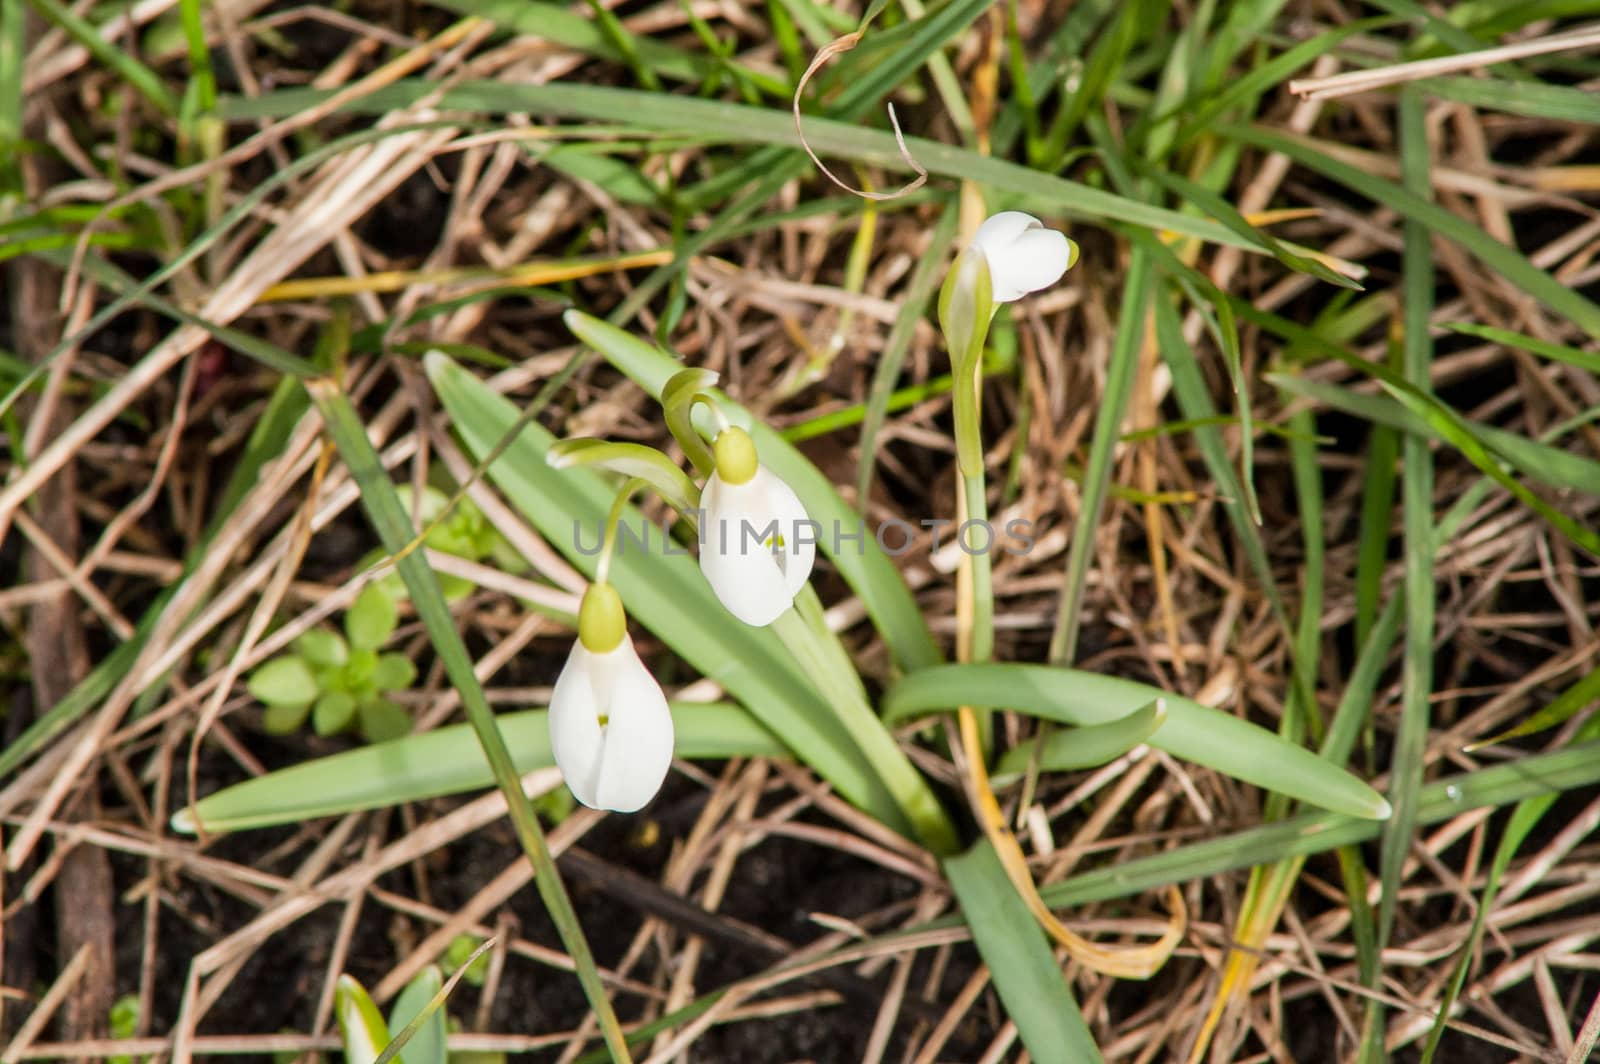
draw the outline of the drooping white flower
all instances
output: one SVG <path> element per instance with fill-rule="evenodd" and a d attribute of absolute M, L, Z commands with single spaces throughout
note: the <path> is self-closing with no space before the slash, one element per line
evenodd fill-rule
<path fill-rule="evenodd" d="M 814 564 L 817 526 L 811 521 L 795 492 L 775 474 L 759 464 L 751 439 L 741 428 L 725 428 L 715 440 L 716 471 L 708 478 L 701 496 L 700 566 L 721 603 L 742 622 L 759 627 L 769 625 L 787 610 L 808 578 Z"/>
<path fill-rule="evenodd" d="M 666 698 L 659 684 L 645 667 L 626 632 L 620 599 L 609 584 L 595 584 L 586 592 L 580 612 L 579 635 L 553 689 L 547 718 L 552 754 L 574 796 L 586 806 L 626 813 L 638 810 L 654 798 L 666 775 L 673 757 L 674 729 Z"/>
<path fill-rule="evenodd" d="M 1011 302 L 1027 294 L 1054 285 L 1077 260 L 1077 246 L 1062 233 L 1044 227 L 1040 220 L 1024 212 L 1002 211 L 982 222 L 973 240 L 973 246 L 982 250 L 989 266 L 993 301 L 997 303 Z"/>

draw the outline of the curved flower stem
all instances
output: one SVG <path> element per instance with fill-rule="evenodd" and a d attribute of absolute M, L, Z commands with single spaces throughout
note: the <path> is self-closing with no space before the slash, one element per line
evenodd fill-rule
<path fill-rule="evenodd" d="M 958 575 L 958 659 L 967 662 L 984 662 L 992 659 L 994 643 L 993 616 L 992 555 L 994 547 L 992 528 L 981 551 L 973 541 L 979 528 L 987 525 L 986 482 L 980 459 L 977 472 L 962 475 L 962 519 L 957 534 L 966 545 L 961 557 Z M 980 743 L 973 753 L 978 759 L 986 759 L 993 746 L 992 712 L 983 710 L 975 712 Z M 973 529 L 971 536 L 962 530 Z"/>
<path fill-rule="evenodd" d="M 618 527 L 624 510 L 633 494 L 642 487 L 650 486 L 650 481 L 640 477 L 633 477 L 626 481 L 616 494 L 606 519 L 600 551 L 597 561 L 595 583 L 603 584 L 608 582 L 609 569 L 616 543 Z"/>
<path fill-rule="evenodd" d="M 863 695 L 854 667 L 841 670 L 826 643 L 796 609 L 786 610 L 771 626 L 808 676 L 812 677 L 842 726 L 879 773 L 880 778 L 913 829 L 918 841 L 938 858 L 951 855 L 958 851 L 958 839 L 953 823 L 924 778 L 914 766 Z"/>

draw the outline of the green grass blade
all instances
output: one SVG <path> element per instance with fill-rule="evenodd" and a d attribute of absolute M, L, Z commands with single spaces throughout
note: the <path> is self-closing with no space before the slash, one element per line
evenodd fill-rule
<path fill-rule="evenodd" d="M 1390 768 L 1389 796 L 1395 811 L 1382 836 L 1380 874 L 1381 884 L 1376 937 L 1379 954 L 1391 938 L 1404 864 L 1413 842 L 1419 793 L 1424 773 L 1434 669 L 1435 589 L 1433 527 L 1433 466 L 1427 438 L 1413 433 L 1402 439 L 1402 491 L 1405 612 L 1401 710 Z M 1405 380 L 1418 391 L 1431 391 L 1432 344 L 1428 329 L 1435 294 L 1430 232 L 1418 218 L 1408 216 L 1403 233 L 1403 363 Z M 1401 92 L 1400 113 L 1401 162 L 1407 191 L 1420 198 L 1429 194 L 1429 155 L 1422 98 L 1410 87 Z M 1368 1025 L 1375 1029 L 1381 1024 L 1382 1004 L 1369 1002 Z M 1373 976 L 1381 978 L 1381 964 Z"/>
<path fill-rule="evenodd" d="M 1009 880 L 990 842 L 984 838 L 964 854 L 945 860 L 943 868 L 997 991 L 1033 1060 L 1090 1064 L 1103 1060 L 1044 933 Z"/>
<path fill-rule="evenodd" d="M 1421 1064 L 1432 1064 L 1447 1024 L 1477 952 L 1504 873 L 1518 850 L 1529 834 L 1555 803 L 1557 795 L 1547 794 L 1522 801 L 1515 807 L 1502 833 L 1489 869 L 1467 940 L 1461 945 L 1459 959 L 1440 999 L 1437 1016 L 1422 1053 Z"/>
<path fill-rule="evenodd" d="M 627 114 L 630 126 L 702 138 L 709 142 L 757 143 L 800 150 L 790 111 L 667 95 L 658 96 L 629 89 L 565 83 L 529 85 L 468 81 L 443 91 L 440 107 L 490 113 L 527 112 L 594 121 L 610 121 Z M 1259 252 L 1260 248 L 1216 222 L 1123 197 L 1037 170 L 939 142 L 907 136 L 906 148 L 932 175 L 975 182 L 1050 217 L 1074 217 L 1105 224 L 1134 225 Z M 807 116 L 806 135 L 816 152 L 900 173 L 909 169 L 892 132 L 858 126 L 847 121 Z M 247 100 L 236 98 L 222 101 L 224 112 L 236 120 L 297 112 L 328 95 L 310 90 L 282 90 Z M 357 113 L 382 113 L 439 90 L 433 83 L 405 81 L 356 101 L 348 110 Z"/>
<path fill-rule="evenodd" d="M 1509 330 L 1465 322 L 1445 323 L 1446 328 L 1461 334 L 1473 336 L 1519 349 L 1596 373 L 1600 373 L 1600 354 L 1590 352 L 1520 334 Z"/>
<path fill-rule="evenodd" d="M 485 789 L 495 782 L 469 724 L 459 724 L 310 760 L 235 784 L 205 797 L 191 809 L 179 810 L 172 818 L 172 830 L 192 834 L 196 817 L 213 833 L 252 829 Z M 788 757 L 788 748 L 740 707 L 724 704 L 675 702 L 671 704 L 676 734 L 676 757 L 717 760 L 733 757 Z M 519 775 L 553 765 L 544 709 L 497 715 L 497 724 L 513 754 L 513 767 Z"/>
<path fill-rule="evenodd" d="M 762 461 L 797 493 L 811 518 L 822 526 L 819 548 L 833 560 L 841 575 L 856 593 L 902 669 L 910 671 L 937 663 L 942 659 L 922 613 L 894 562 L 879 548 L 871 532 L 863 528 L 862 542 L 835 540 L 832 529 L 851 534 L 862 524 L 858 514 L 845 503 L 831 483 L 815 466 L 773 430 L 752 418 L 749 412 L 713 390 L 721 410 L 730 422 L 750 430 Z M 563 318 L 572 331 L 653 396 L 659 396 L 667 380 L 684 366 L 663 352 L 616 327 L 574 310 Z M 697 421 L 706 411 L 696 407 Z"/>
<path fill-rule="evenodd" d="M 1553 728 L 1565 722 L 1591 706 L 1600 696 L 1600 668 L 1596 668 L 1559 695 L 1547 705 L 1513 727 L 1495 735 L 1474 743 L 1467 748 L 1469 752 Z"/>
<path fill-rule="evenodd" d="M 1501 467 L 1503 456 L 1492 454 L 1464 420 L 1433 402 L 1423 393 L 1411 387 L 1399 387 L 1383 382 L 1390 393 L 1413 413 L 1424 419 L 1432 431 L 1428 434 L 1412 434 L 1410 438 L 1425 439 L 1427 435 L 1436 435 L 1452 445 L 1478 469 L 1510 492 L 1553 527 L 1592 554 L 1600 555 L 1600 534 L 1551 505 Z M 1585 488 L 1591 494 L 1600 487 L 1600 481 L 1590 481 Z M 1405 455 L 1406 468 L 1410 468 L 1410 455 Z"/>
<path fill-rule="evenodd" d="M 1216 128 L 1217 133 L 1268 151 L 1276 151 L 1375 202 L 1383 203 L 1419 226 L 1466 248 L 1500 277 L 1569 319 L 1590 336 L 1600 340 L 1600 306 L 1534 265 L 1525 255 L 1502 243 L 1466 219 L 1427 200 L 1416 189 L 1401 186 L 1371 174 L 1354 165 L 1334 159 L 1318 149 L 1314 141 L 1261 128 L 1228 125 Z"/>
<path fill-rule="evenodd" d="M 98 28 L 56 0 L 29 0 L 42 17 L 59 27 L 78 44 L 84 48 L 101 64 L 130 85 L 166 116 L 175 118 L 180 108 L 179 99 L 168 87 L 161 77 L 122 48 L 101 36 Z"/>
<path fill-rule="evenodd" d="M 1064 578 L 1064 590 L 1050 644 L 1049 659 L 1053 664 L 1068 665 L 1075 655 L 1082 600 L 1095 535 L 1105 503 L 1115 453 L 1144 342 L 1149 303 L 1153 293 L 1151 264 L 1144 250 L 1135 247 L 1126 279 L 1104 392 L 1101 397 L 1083 481 L 1080 511 L 1073 529 Z"/>
<path fill-rule="evenodd" d="M 938 287 L 955 238 L 959 212 L 947 204 L 907 287 L 904 298 L 874 371 L 860 430 L 856 501 L 858 510 L 865 514 L 876 462 L 876 441 L 889 409 L 893 387 L 901 372 L 918 324 L 925 318 L 930 300 Z"/>
<path fill-rule="evenodd" d="M 396 1033 L 394 1038 L 397 1043 L 404 1039 L 404 1064 L 448 1064 L 447 1035 L 443 1002 L 434 1006 L 434 999 L 442 994 L 444 987 L 441 972 L 436 965 L 427 965 L 397 996 L 389 1020 L 389 1028 Z M 410 1027 L 420 1019 L 414 1032 Z"/>
<path fill-rule="evenodd" d="M 1076 670 L 1033 664 L 964 664 L 933 667 L 910 675 L 891 688 L 884 701 L 884 718 L 893 722 L 919 713 L 965 706 L 1011 709 L 1061 723 L 1081 726 L 1105 724 L 1127 716 L 1160 699 L 1166 704 L 1168 719 L 1149 738 L 1150 744 L 1170 753 L 1270 790 L 1279 791 L 1331 810 L 1380 819 L 1388 815 L 1388 804 L 1363 782 L 1306 749 L 1242 719 L 1142 683 Z"/>
<path fill-rule="evenodd" d="M 1380 821 L 1319 811 L 1301 815 L 1073 876 L 1040 892 L 1051 907 L 1063 907 L 1129 896 L 1175 883 L 1185 883 L 1244 868 L 1369 841 L 1380 836 L 1384 826 Z M 1419 793 L 1416 824 L 1433 824 L 1475 809 L 1507 805 L 1541 794 L 1581 789 L 1600 783 L 1600 742 L 1588 742 L 1553 753 L 1530 756 L 1519 761 L 1425 783 Z"/>
<path fill-rule="evenodd" d="M 21 191 L 20 175 L 15 168 L 23 135 L 23 72 L 26 49 L 26 25 L 23 0 L 0 0 L 0 156 L 6 160 L 0 167 L 0 192 Z"/>
<path fill-rule="evenodd" d="M 1600 462 L 1495 427 L 1471 423 L 1432 396 L 1407 390 L 1401 378 L 1369 363 L 1369 369 L 1395 398 L 1361 394 L 1349 389 L 1289 374 L 1268 373 L 1264 379 L 1282 389 L 1383 426 L 1423 435 L 1438 442 L 1449 442 L 1464 433 L 1479 445 L 1474 453 L 1493 452 L 1526 477 L 1555 488 L 1594 493 L 1600 490 Z"/>
<path fill-rule="evenodd" d="M 1426 79 L 1418 83 L 1419 90 L 1477 108 L 1542 119 L 1591 125 L 1600 124 L 1600 102 L 1592 92 L 1575 87 L 1530 81 L 1515 81 L 1500 79 L 1483 79 L 1463 76 Z"/>
<path fill-rule="evenodd" d="M 720 605 L 685 548 L 673 546 L 634 509 L 627 508 L 623 521 L 645 541 L 644 550 L 629 542 L 611 559 L 610 580 L 622 596 L 630 616 L 653 632 L 690 665 L 718 683 L 847 798 L 894 829 L 909 834 L 910 827 L 870 763 L 833 719 L 819 692 L 770 630 L 741 625 Z M 612 486 L 586 469 L 552 470 L 545 461 L 553 437 L 539 425 L 527 424 L 489 467 L 489 476 L 519 511 L 580 570 L 592 578 L 597 557 L 576 549 L 575 526 L 587 529 L 592 543 L 612 503 Z M 430 356 L 424 366 L 468 453 L 478 461 L 499 445 L 520 419 L 516 406 L 444 356 Z"/>
<path fill-rule="evenodd" d="M 615 1060 L 628 1061 L 630 1056 L 605 989 L 531 804 L 521 789 L 514 765 L 474 671 L 473 664 L 435 576 L 421 551 L 401 556 L 396 567 L 411 594 L 411 600 L 456 691 L 500 790 L 505 794 L 513 827 L 535 873 L 535 882 L 545 906 L 574 965 L 579 980 Z M 391 557 L 405 552 L 417 534 L 353 406 L 329 378 L 308 382 L 307 389 L 361 493 L 362 504 Z"/>

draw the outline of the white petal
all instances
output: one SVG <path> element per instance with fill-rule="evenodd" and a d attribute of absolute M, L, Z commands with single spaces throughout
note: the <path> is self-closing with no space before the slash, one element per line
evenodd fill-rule
<path fill-rule="evenodd" d="M 1003 211 L 990 216 L 980 226 L 973 238 L 973 244 L 990 254 L 1011 244 L 1027 229 L 1043 226 L 1040 220 L 1030 214 L 1018 211 Z"/>
<path fill-rule="evenodd" d="M 992 215 L 980 227 L 972 243 L 985 253 L 991 272 L 992 297 L 996 303 L 1010 302 L 1056 283 L 1070 266 L 1071 246 L 1064 234 L 1045 228 L 1037 218 L 1023 212 L 1006 211 Z"/>
<path fill-rule="evenodd" d="M 626 813 L 635 811 L 647 804 L 659 790 L 672 762 L 675 730 L 663 690 L 638 657 L 630 641 L 626 640 L 610 657 L 615 657 L 614 684 L 599 776 L 598 807 Z"/>
<path fill-rule="evenodd" d="M 786 592 L 790 602 L 805 584 L 814 566 L 816 548 L 815 539 L 821 535 L 821 529 L 813 525 L 796 493 L 777 475 L 764 467 L 758 470 L 755 482 L 761 484 L 766 495 L 769 512 L 777 518 L 784 540 L 783 574 Z"/>
<path fill-rule="evenodd" d="M 549 739 L 554 759 L 573 794 L 585 805 L 594 806 L 598 797 L 600 770 L 604 738 L 598 717 L 605 710 L 596 697 L 595 670 L 596 660 L 610 655 L 594 655 L 576 641 L 553 689 L 548 716 Z"/>
<path fill-rule="evenodd" d="M 700 563 L 703 574 L 724 606 L 744 623 L 759 627 L 770 624 L 791 605 L 793 594 L 787 591 L 785 577 L 770 548 L 760 541 L 760 534 L 777 516 L 770 513 L 767 496 L 759 477 L 741 485 L 727 485 L 714 472 L 707 482 L 701 499 L 705 517 L 700 539 Z"/>
<path fill-rule="evenodd" d="M 1050 287 L 1058 282 L 1067 270 L 1071 259 L 1071 244 L 1062 232 L 1038 227 L 1025 232 L 1011 245 L 1007 267 L 1009 281 L 1022 289 L 1020 295 Z"/>

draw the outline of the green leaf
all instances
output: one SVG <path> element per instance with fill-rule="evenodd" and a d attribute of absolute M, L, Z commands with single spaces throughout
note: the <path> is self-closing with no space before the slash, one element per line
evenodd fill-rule
<path fill-rule="evenodd" d="M 440 969 L 434 965 L 428 965 L 419 972 L 397 997 L 389 1018 L 389 1028 L 402 1033 L 428 1006 L 444 985 Z M 436 1007 L 404 1044 L 402 1060 L 405 1064 L 449 1064 L 445 1010 Z"/>
<path fill-rule="evenodd" d="M 345 615 L 344 625 L 351 647 L 355 650 L 375 650 L 381 647 L 393 633 L 398 623 L 398 610 L 394 599 L 377 583 L 369 583 L 361 592 Z"/>
<path fill-rule="evenodd" d="M 316 702 L 312 712 L 312 720 L 314 729 L 319 736 L 330 736 L 343 731 L 351 724 L 356 708 L 356 701 L 348 692 L 335 690 L 325 693 Z"/>
<path fill-rule="evenodd" d="M 1215 128 L 1216 133 L 1261 149 L 1278 152 L 1373 201 L 1388 206 L 1405 218 L 1426 227 L 1434 236 L 1449 239 L 1474 254 L 1501 279 L 1527 293 L 1570 320 L 1590 336 L 1600 339 L 1600 306 L 1532 263 L 1525 255 L 1499 241 L 1477 225 L 1399 185 L 1370 174 L 1358 166 L 1332 158 L 1308 138 L 1271 131 L 1264 128 L 1222 125 Z"/>
<path fill-rule="evenodd" d="M 304 762 L 229 786 L 172 815 L 172 830 L 193 835 L 197 820 L 210 833 L 245 830 L 395 805 L 488 788 L 494 780 L 468 724 L 457 724 Z M 687 759 L 726 759 L 732 757 L 790 757 L 789 749 L 740 707 L 717 703 L 670 703 L 674 720 L 676 756 Z M 544 709 L 498 715 L 495 720 L 511 751 L 517 775 L 553 766 Z"/>
<path fill-rule="evenodd" d="M 1093 1064 L 1103 1059 L 1072 996 L 1065 977 L 1042 930 L 1009 880 L 991 844 L 986 838 L 962 855 L 945 860 L 943 867 L 976 944 L 1009 1016 L 1033 1060 Z"/>
<path fill-rule="evenodd" d="M 1476 337 L 1523 350 L 1596 373 L 1600 373 L 1600 354 L 1584 351 L 1564 345 L 1531 337 L 1504 329 L 1464 322 L 1444 323 L 1444 327 L 1455 332 Z"/>
<path fill-rule="evenodd" d="M 882 710 L 890 723 L 924 712 L 961 706 L 1009 708 L 1057 722 L 1081 726 L 1106 724 L 1136 712 L 1157 699 L 1164 700 L 1169 718 L 1149 737 L 1150 745 L 1236 778 L 1333 810 L 1354 816 L 1381 819 L 1389 814 L 1388 803 L 1366 784 L 1308 750 L 1234 716 L 1141 683 L 1077 670 L 1030 664 L 961 664 L 933 667 L 908 676 L 888 692 Z"/>
<path fill-rule="evenodd" d="M 871 532 L 863 529 L 862 541 L 835 540 L 830 528 L 853 534 L 860 524 L 859 515 L 846 505 L 830 481 L 815 466 L 776 433 L 720 393 L 711 393 L 729 422 L 750 431 L 762 462 L 798 494 L 810 518 L 823 526 L 820 547 L 858 596 L 902 669 L 910 671 L 937 663 L 941 658 L 922 613 L 894 562 L 878 547 Z M 652 395 L 658 395 L 681 366 L 665 354 L 617 328 L 580 312 L 570 311 L 563 318 L 571 330 Z"/>
<path fill-rule="evenodd" d="M 1481 446 L 1501 458 L 1526 477 L 1552 487 L 1593 493 L 1600 490 L 1600 462 L 1497 427 L 1470 422 L 1445 406 L 1435 396 L 1412 392 L 1410 404 L 1384 395 L 1370 395 L 1292 374 L 1266 373 L 1264 379 L 1282 389 L 1379 424 L 1422 434 L 1440 442 L 1450 442 L 1441 426 L 1451 425 L 1472 436 Z M 1397 392 L 1404 390 L 1387 371 L 1369 363 L 1380 381 Z M 1424 406 L 1433 412 L 1430 416 L 1421 412 Z"/>
<path fill-rule="evenodd" d="M 1070 906 L 1133 895 L 1149 890 L 1301 855 L 1317 853 L 1377 838 L 1384 826 L 1379 821 L 1327 812 L 1312 812 L 1143 857 L 1077 875 L 1042 890 L 1041 895 L 1051 907 Z M 1423 785 L 1419 793 L 1417 824 L 1430 824 L 1453 818 L 1474 809 L 1507 805 L 1541 794 L 1582 789 L 1600 782 L 1600 742 L 1589 742 L 1549 754 L 1535 755 L 1510 763 L 1444 778 Z"/>
<path fill-rule="evenodd" d="M 569 82 L 536 85 L 467 80 L 440 92 L 437 84 L 410 78 L 352 102 L 343 113 L 382 113 L 430 94 L 439 94 L 439 108 L 494 113 L 532 113 L 614 123 L 622 115 L 630 126 L 704 138 L 711 142 L 762 143 L 800 151 L 791 111 L 786 108 L 749 107 L 718 101 Z M 904 147 L 931 175 L 972 182 L 1019 199 L 1019 206 L 1056 217 L 1071 216 L 1111 224 L 1134 225 L 1231 246 L 1260 250 L 1214 221 L 1124 197 L 1025 166 L 933 140 L 907 136 Z M 831 156 L 897 172 L 910 170 L 893 133 L 847 121 L 807 115 L 805 123 L 806 138 L 819 155 Z M 218 109 L 232 121 L 296 113 L 327 98 L 331 93 L 306 90 L 282 90 L 255 98 L 223 98 Z M 900 57 L 886 57 L 885 67 Z"/>
<path fill-rule="evenodd" d="M 1148 740 L 1165 721 L 1167 715 L 1164 700 L 1158 699 L 1131 714 L 1105 724 L 1054 731 L 1049 737 L 1039 761 L 1040 768 L 1045 771 L 1068 771 L 1098 767 L 1107 764 Z M 1006 751 L 995 768 L 994 781 L 997 786 L 1004 785 L 1008 777 L 1024 773 L 1030 763 L 1035 745 L 1032 739 Z"/>
<path fill-rule="evenodd" d="M 343 637 L 329 629 L 313 628 L 301 634 L 295 641 L 295 646 L 301 657 L 315 669 L 335 668 L 342 667 L 348 659 L 348 647 Z"/>
<path fill-rule="evenodd" d="M 1600 667 L 1587 674 L 1541 709 L 1511 728 L 1466 747 L 1468 753 L 1490 746 L 1558 726 L 1585 710 L 1600 698 Z"/>
<path fill-rule="evenodd" d="M 342 974 L 337 981 L 335 997 L 335 1015 L 339 1026 L 344 1049 L 346 1064 L 374 1064 L 390 1040 L 388 1029 L 381 1014 L 362 985 L 348 974 Z"/>
<path fill-rule="evenodd" d="M 374 686 L 381 691 L 401 691 L 410 688 L 418 674 L 416 665 L 403 653 L 392 652 L 379 655 L 371 680 Z"/>
<path fill-rule="evenodd" d="M 357 708 L 362 735 L 370 743 L 382 743 L 403 737 L 411 730 L 412 720 L 406 709 L 390 700 L 381 697 L 364 700 Z"/>
<path fill-rule="evenodd" d="M 269 707 L 298 707 L 309 706 L 321 692 L 313 671 L 304 658 L 294 655 L 284 655 L 268 661 L 255 670 L 247 682 L 247 689 L 252 696 Z"/>
<path fill-rule="evenodd" d="M 312 707 L 311 703 L 293 705 L 269 706 L 263 715 L 262 722 L 263 730 L 272 735 L 286 735 L 294 733 L 300 729 L 311 712 Z"/>

